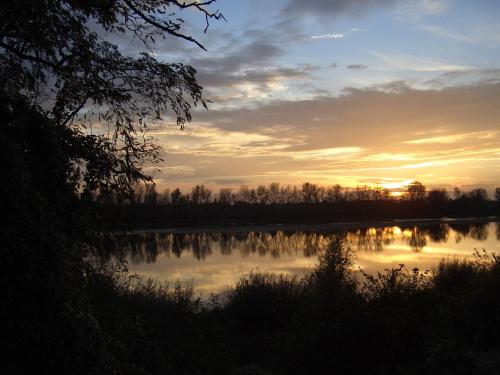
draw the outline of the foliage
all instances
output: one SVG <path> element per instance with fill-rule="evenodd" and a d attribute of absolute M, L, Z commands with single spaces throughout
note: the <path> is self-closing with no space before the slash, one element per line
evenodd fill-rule
<path fill-rule="evenodd" d="M 204 185 L 195 185 L 188 194 L 177 188 L 172 191 L 157 192 L 155 184 L 139 184 L 134 186 L 134 202 L 109 195 L 98 194 L 94 200 L 105 204 L 106 209 L 113 212 L 123 220 L 134 221 L 136 226 L 144 227 L 149 226 L 196 225 L 239 223 L 313 222 L 317 223 L 354 220 L 359 221 L 405 219 L 425 219 L 449 217 L 484 217 L 498 215 L 500 206 L 486 197 L 484 189 L 474 189 L 469 192 L 462 192 L 452 200 L 446 190 L 436 188 L 427 190 L 422 184 L 422 190 L 426 194 L 413 198 L 392 196 L 389 191 L 365 186 L 352 189 L 336 185 L 321 187 L 315 184 L 305 183 L 301 187 L 283 186 L 278 183 L 272 183 L 267 186 L 262 185 L 254 189 L 242 184 L 238 190 L 222 189 L 216 194 Z"/>
<path fill-rule="evenodd" d="M 500 286 L 500 265 L 498 256 L 484 251 L 476 253 L 476 261 L 443 260 L 431 274 L 409 271 L 402 266 L 370 277 L 360 277 L 353 268 L 353 255 L 340 240 L 334 240 L 320 259 L 318 266 L 302 279 L 254 272 L 241 278 L 229 293 L 201 303 L 182 290 L 164 292 L 157 284 L 133 280 L 134 287 L 114 282 L 106 285 L 96 285 L 96 293 L 111 288 L 111 292 L 93 303 L 105 307 L 106 316 L 120 313 L 119 322 L 134 318 L 141 322 L 142 329 L 149 333 L 157 354 L 172 372 L 192 374 L 243 373 L 298 374 L 334 371 L 344 374 L 368 373 L 375 374 L 433 374 L 437 373 L 480 374 L 494 374 L 500 363 L 500 304 L 497 297 Z M 150 347 L 145 347 L 134 354 L 137 365 L 146 368 L 151 354 Z M 135 338 L 124 337 L 124 348 L 135 347 Z M 148 368 L 153 373 L 160 372 Z"/>
<path fill-rule="evenodd" d="M 147 135 L 150 124 L 168 114 L 173 115 L 178 125 L 182 127 L 191 120 L 191 107 L 199 103 L 206 107 L 201 87 L 196 81 L 194 68 L 183 64 L 162 62 L 156 58 L 153 49 L 157 38 L 169 35 L 187 40 L 203 47 L 198 41 L 182 32 L 183 20 L 174 12 L 185 9 L 192 9 L 202 13 L 207 19 L 224 17 L 218 12 L 211 12 L 205 7 L 215 1 L 187 3 L 152 0 L 107 0 L 86 2 L 69 0 L 10 1 L 0 8 L 0 72 L 6 95 L 25 95 L 34 103 L 40 103 L 47 111 L 47 116 L 57 124 L 71 127 L 80 133 L 80 144 L 83 149 L 90 144 L 98 154 L 91 153 L 74 160 L 73 173 L 80 172 L 84 188 L 105 192 L 114 191 L 131 193 L 131 185 L 139 180 L 151 180 L 141 169 L 145 164 L 158 162 L 160 158 L 159 149 Z M 108 40 L 119 35 L 134 39 L 139 45 L 137 54 L 128 55 Z M 106 159 L 95 166 L 101 155 Z M 93 128 L 91 133 L 86 126 Z"/>
<path fill-rule="evenodd" d="M 181 128 L 191 120 L 192 105 L 207 106 L 192 67 L 157 60 L 152 49 L 156 36 L 169 35 L 200 44 L 182 32 L 183 21 L 173 11 L 185 9 L 196 10 L 208 19 L 222 17 L 219 12 L 211 13 L 206 7 L 215 1 L 188 3 L 166 0 L 108 0 L 88 1 L 66 0 L 6 1 L 0 8 L 0 155 L 5 162 L 0 172 L 1 211 L 7 217 L 2 226 L 0 297 L 3 305 L 1 333 L 7 359 L 2 367 L 5 373 L 95 374 L 142 374 L 168 371 L 170 365 L 159 352 L 155 339 L 139 317 L 151 304 L 176 306 L 161 312 L 172 312 L 173 321 L 186 317 L 178 311 L 192 311 L 194 305 L 184 292 L 165 293 L 165 288 L 122 283 L 115 278 L 117 270 L 111 267 L 102 256 L 117 244 L 109 234 L 110 219 L 91 198 L 98 192 L 102 201 L 133 199 L 132 187 L 137 181 L 152 180 L 142 170 L 143 165 L 159 161 L 159 149 L 146 134 L 154 121 L 170 115 Z M 138 55 L 127 55 L 109 40 L 117 36 L 135 37 L 140 43 Z M 137 308 L 137 316 L 123 307 L 131 299 Z"/>
<path fill-rule="evenodd" d="M 407 199 L 415 201 L 419 200 L 423 200 L 425 196 L 425 192 L 426 190 L 425 186 L 421 183 L 417 181 L 414 181 L 408 185 L 406 191 L 405 195 Z"/>

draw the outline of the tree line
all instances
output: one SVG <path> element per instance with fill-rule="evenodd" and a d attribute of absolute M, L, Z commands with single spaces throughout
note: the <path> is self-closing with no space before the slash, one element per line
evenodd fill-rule
<path fill-rule="evenodd" d="M 108 194 L 82 194 L 82 199 L 91 201 L 113 217 L 113 222 L 127 225 L 144 226 L 205 224 L 250 223 L 297 222 L 303 221 L 316 222 L 359 220 L 359 221 L 422 218 L 479 216 L 483 217 L 497 215 L 500 211 L 500 187 L 495 190 L 491 198 L 486 189 L 480 188 L 464 191 L 457 187 L 451 194 L 444 188 L 428 188 L 416 180 L 395 195 L 388 189 L 365 186 L 354 188 L 343 187 L 338 184 L 324 187 L 317 184 L 306 182 L 300 187 L 287 185 L 283 186 L 276 182 L 251 188 L 245 184 L 234 190 L 223 188 L 216 192 L 202 184 L 195 185 L 190 192 L 183 192 L 179 188 L 158 192 L 155 184 L 146 184 L 136 185 L 133 196 L 127 200 Z"/>
<path fill-rule="evenodd" d="M 132 204 L 167 205 L 177 205 L 188 204 L 192 205 L 223 204 L 231 205 L 244 203 L 249 204 L 265 204 L 276 205 L 309 203 L 337 203 L 345 201 L 387 201 L 391 200 L 414 201 L 427 201 L 434 204 L 445 203 L 451 200 L 469 200 L 481 202 L 485 202 L 491 199 L 486 189 L 482 188 L 477 188 L 465 191 L 455 186 L 451 195 L 445 188 L 436 188 L 428 189 L 420 182 L 414 181 L 396 194 L 390 189 L 380 187 L 360 186 L 354 188 L 344 187 L 339 184 L 324 187 L 317 184 L 306 182 L 299 187 L 289 185 L 283 186 L 277 182 L 273 182 L 267 185 L 258 185 L 255 189 L 242 184 L 238 189 L 222 188 L 216 192 L 202 184 L 198 184 L 191 188 L 191 192 L 183 192 L 179 187 L 172 190 L 167 188 L 160 192 L 157 189 L 156 184 L 150 183 L 135 185 L 132 196 L 125 198 L 108 193 L 92 193 L 85 191 L 81 197 L 103 203 Z M 500 203 L 500 187 L 496 187 L 492 198 Z"/>

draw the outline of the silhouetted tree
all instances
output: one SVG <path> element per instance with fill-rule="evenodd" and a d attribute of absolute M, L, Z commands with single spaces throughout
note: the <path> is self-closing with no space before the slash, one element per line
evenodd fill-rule
<path fill-rule="evenodd" d="M 219 197 L 218 200 L 220 204 L 230 204 L 231 202 L 231 189 L 223 188 L 225 189 L 220 189 L 219 193 Z"/>
<path fill-rule="evenodd" d="M 414 201 L 419 200 L 423 200 L 425 197 L 425 193 L 426 189 L 424 185 L 418 181 L 414 181 L 407 186 L 406 189 L 405 197 L 410 200 Z"/>
<path fill-rule="evenodd" d="M 307 182 L 302 185 L 302 198 L 305 203 L 316 203 L 320 201 L 322 197 L 323 193 L 324 190 L 317 185 Z"/>
<path fill-rule="evenodd" d="M 500 187 L 496 187 L 495 190 L 494 195 L 495 199 L 499 204 L 500 202 Z"/>
<path fill-rule="evenodd" d="M 144 203 L 151 205 L 154 205 L 158 203 L 158 194 L 156 190 L 156 185 L 153 183 L 149 183 L 145 185 Z"/>
<path fill-rule="evenodd" d="M 170 202 L 171 197 L 170 194 L 170 190 L 167 188 L 160 194 L 159 199 L 159 204 L 164 205 L 168 205 Z"/>
<path fill-rule="evenodd" d="M 342 187 L 338 184 L 337 184 L 327 188 L 325 194 L 325 199 L 326 201 L 331 203 L 338 202 L 341 200 L 342 196 Z"/>
<path fill-rule="evenodd" d="M 140 328 L 138 314 L 131 320 L 120 314 L 111 300 L 118 297 L 113 269 L 106 267 L 104 255 L 116 244 L 105 236 L 110 225 L 107 209 L 97 212 L 95 202 L 79 196 L 89 197 L 97 191 L 103 203 L 122 203 L 134 197 L 136 183 L 152 180 L 141 167 L 160 160 L 159 147 L 147 136 L 150 123 L 169 115 L 180 128 L 191 120 L 192 105 L 207 106 L 193 68 L 187 65 L 159 61 L 153 51 L 156 38 L 171 36 L 204 46 L 184 32 L 183 23 L 176 12 L 186 9 L 200 12 L 206 19 L 222 17 L 206 9 L 213 1 L 187 3 L 167 0 L 113 0 L 87 1 L 65 0 L 5 1 L 0 7 L 0 152 L 3 160 L 9 161 L 1 170 L 2 212 L 8 216 L 4 227 L 9 238 L 2 245 L 1 285 L 2 315 L 2 340 L 9 346 L 3 366 L 5 373 L 98 374 L 169 372 L 157 357 L 155 344 Z M 123 36 L 137 41 L 138 54 L 128 55 L 110 41 Z M 156 201 L 150 190 L 147 199 Z"/>
<path fill-rule="evenodd" d="M 269 203 L 274 204 L 278 203 L 280 199 L 280 184 L 276 182 L 272 182 L 274 183 L 269 184 L 268 193 L 268 197 Z"/>
<path fill-rule="evenodd" d="M 455 186 L 453 193 L 454 198 L 457 199 L 458 199 L 463 196 L 463 193 L 460 188 L 456 187 Z"/>
<path fill-rule="evenodd" d="M 211 12 L 201 2 L 186 3 L 164 0 L 116 0 L 110 1 L 33 0 L 29 1 L 10 1 L 0 9 L 0 72 L 3 88 L 8 94 L 21 93 L 43 105 L 49 117 L 59 124 L 82 130 L 82 141 L 95 144 L 99 148 L 104 159 L 82 158 L 77 165 L 83 185 L 90 190 L 118 190 L 131 193 L 135 181 L 152 179 L 140 170 L 145 163 L 155 163 L 160 160 L 159 147 L 147 136 L 148 124 L 168 113 L 173 115 L 181 128 L 191 120 L 190 106 L 199 104 L 206 106 L 201 87 L 195 79 L 195 69 L 188 65 L 161 62 L 150 52 L 155 44 L 155 38 L 163 38 L 167 35 L 183 39 L 203 47 L 198 41 L 183 32 L 183 21 L 175 15 L 176 11 L 187 9 L 198 11 L 208 18 L 222 18 L 219 12 Z M 144 51 L 136 57 L 123 54 L 119 48 L 99 35 L 100 30 L 104 34 L 132 37 L 143 43 Z M 109 138 L 104 131 L 85 136 L 85 126 L 97 121 L 113 130 Z"/>
<path fill-rule="evenodd" d="M 182 194 L 179 188 L 177 188 L 171 192 L 171 201 L 172 205 L 176 206 L 180 205 L 180 204 L 182 200 Z"/>
<path fill-rule="evenodd" d="M 237 194 L 237 200 L 241 202 L 250 203 L 251 201 L 251 199 L 250 194 L 251 196 L 250 190 L 247 185 L 241 185 Z"/>
<path fill-rule="evenodd" d="M 257 203 L 263 204 L 268 202 L 268 192 L 265 186 L 263 185 L 259 185 L 257 188 L 256 193 L 256 197 Z"/>
<path fill-rule="evenodd" d="M 427 194 L 427 199 L 431 205 L 437 206 L 441 206 L 447 203 L 449 198 L 449 196 L 446 190 L 444 189 L 431 189 Z"/>
<path fill-rule="evenodd" d="M 201 185 L 197 185 L 192 189 L 191 196 L 191 201 L 195 204 L 204 204 L 209 203 L 212 193 L 210 189 L 206 188 L 203 184 Z"/>
<path fill-rule="evenodd" d="M 468 192 L 468 196 L 472 201 L 476 202 L 481 203 L 487 200 L 488 199 L 488 195 L 487 191 L 483 188 L 477 188 Z"/>

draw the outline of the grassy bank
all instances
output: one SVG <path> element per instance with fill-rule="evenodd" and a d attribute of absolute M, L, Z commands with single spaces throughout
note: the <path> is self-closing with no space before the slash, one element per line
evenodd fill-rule
<path fill-rule="evenodd" d="M 126 273 L 97 274 L 88 282 L 89 297 L 98 323 L 113 344 L 110 350 L 123 367 L 123 373 L 234 374 L 279 374 L 330 373 L 347 374 L 364 372 L 374 374 L 496 374 L 500 366 L 500 257 L 479 251 L 474 262 L 443 260 L 431 276 L 402 267 L 374 276 L 367 275 L 363 282 L 357 280 L 351 270 L 351 254 L 340 242 L 333 242 L 315 270 L 302 279 L 292 279 L 266 274 L 252 274 L 241 279 L 229 294 L 213 298 L 208 305 L 193 298 L 191 290 L 178 287 L 172 288 L 128 277 Z"/>

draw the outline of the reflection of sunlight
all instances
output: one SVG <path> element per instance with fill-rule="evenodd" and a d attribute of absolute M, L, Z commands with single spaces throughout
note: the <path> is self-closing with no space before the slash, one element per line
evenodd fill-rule
<path fill-rule="evenodd" d="M 444 258 L 472 259 L 474 248 L 485 248 L 493 251 L 500 241 L 495 234 L 495 223 L 490 224 L 419 226 L 404 228 L 398 226 L 361 228 L 338 231 L 289 231 L 261 232 L 255 231 L 239 233 L 227 232 L 185 233 L 148 233 L 140 235 L 124 250 L 129 260 L 128 268 L 133 273 L 171 283 L 179 281 L 184 285 L 192 285 L 196 295 L 205 296 L 222 291 L 234 286 L 241 276 L 256 271 L 300 277 L 318 265 L 318 256 L 327 250 L 331 242 L 339 238 L 354 251 L 352 270 L 356 271 L 360 268 L 369 273 L 383 272 L 386 268 L 394 268 L 403 263 L 409 271 L 415 268 L 422 270 L 432 269 Z M 455 238 L 459 234 L 461 239 L 459 244 L 455 243 Z"/>
<path fill-rule="evenodd" d="M 404 229 L 401 233 L 403 238 L 407 238 L 407 239 L 412 237 L 413 231 L 410 229 Z"/>
<path fill-rule="evenodd" d="M 460 249 L 448 247 L 438 247 L 426 246 L 424 250 L 426 254 L 434 254 L 442 256 L 459 255 L 467 257 L 471 255 L 472 251 L 472 249 Z"/>

